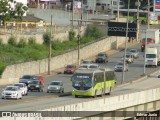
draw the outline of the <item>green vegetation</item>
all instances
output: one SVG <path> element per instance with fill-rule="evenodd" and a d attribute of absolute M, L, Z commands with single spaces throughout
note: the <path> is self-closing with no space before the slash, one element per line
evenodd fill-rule
<path fill-rule="evenodd" d="M 30 37 L 26 43 L 27 40 L 24 38 L 20 38 L 18 43 L 15 36 L 11 36 L 8 41 L 8 44 L 6 45 L 2 44 L 2 40 L 0 38 L 0 75 L 1 75 L 6 66 L 9 65 L 17 63 L 25 62 L 33 60 L 40 60 L 48 57 L 48 49 L 49 43 L 51 39 L 51 35 L 49 31 L 48 31 L 43 34 L 43 44 L 37 44 L 35 41 L 37 40 L 33 37 Z M 76 49 L 77 47 L 77 38 L 74 33 L 73 37 L 72 35 L 72 40 L 67 40 L 63 42 L 56 40 L 51 41 L 52 49 L 52 57 L 57 55 L 62 54 L 70 50 Z M 88 27 L 85 35 L 84 36 L 80 38 L 80 44 L 83 45 L 87 43 L 92 42 L 104 36 L 96 27 L 95 25 L 92 25 Z"/>

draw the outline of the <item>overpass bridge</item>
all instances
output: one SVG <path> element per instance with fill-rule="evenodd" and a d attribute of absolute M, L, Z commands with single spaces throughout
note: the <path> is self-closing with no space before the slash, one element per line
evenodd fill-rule
<path fill-rule="evenodd" d="M 148 111 L 155 111 L 160 110 L 160 82 L 159 78 L 153 76 L 149 78 L 135 83 L 124 85 L 126 86 L 121 86 L 115 89 L 111 96 L 101 97 L 99 97 L 95 99 L 91 99 L 88 101 L 82 101 L 78 103 L 67 104 L 63 106 L 54 107 L 49 109 L 45 109 L 45 111 L 73 111 L 71 112 L 65 113 L 66 117 L 67 115 L 69 116 L 65 119 L 71 119 L 90 120 L 94 119 L 99 120 L 119 120 L 131 118 L 136 117 L 134 116 L 141 117 L 146 116 L 152 118 L 150 117 L 158 118 L 160 114 L 158 113 L 154 114 L 154 113 L 147 115 Z M 61 116 L 63 116 L 65 112 L 60 112 Z M 149 85 L 153 86 L 149 89 L 147 86 Z M 90 117 L 85 117 L 88 116 Z M 157 120 L 159 119 L 154 119 Z"/>

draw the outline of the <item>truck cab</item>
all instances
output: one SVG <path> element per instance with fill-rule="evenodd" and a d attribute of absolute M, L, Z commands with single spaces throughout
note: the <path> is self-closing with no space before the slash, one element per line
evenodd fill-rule
<path fill-rule="evenodd" d="M 146 45 L 149 44 L 155 44 L 155 40 L 152 38 L 143 38 L 141 41 L 141 51 L 144 52 L 145 48 Z"/>
<path fill-rule="evenodd" d="M 145 57 L 146 57 L 145 60 L 145 65 L 146 67 L 150 66 L 154 66 L 157 67 L 158 57 L 158 53 L 157 48 L 146 48 Z"/>

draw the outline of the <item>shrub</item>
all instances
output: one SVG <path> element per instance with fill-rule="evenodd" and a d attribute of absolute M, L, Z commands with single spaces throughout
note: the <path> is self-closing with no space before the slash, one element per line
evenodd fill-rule
<path fill-rule="evenodd" d="M 4 39 L 0 38 L 0 45 L 3 45 L 3 40 Z"/>
<path fill-rule="evenodd" d="M 26 38 L 20 38 L 20 39 L 18 43 L 18 47 L 23 47 L 27 45 Z"/>
<path fill-rule="evenodd" d="M 17 45 L 16 39 L 18 39 L 14 36 L 10 36 L 10 38 L 8 40 L 8 44 L 15 46 Z"/>
<path fill-rule="evenodd" d="M 6 63 L 2 62 L 0 62 L 0 74 L 1 76 L 3 72 L 6 66 L 7 66 Z"/>
<path fill-rule="evenodd" d="M 90 24 L 92 25 L 88 25 L 85 33 L 86 36 L 90 36 L 95 38 L 95 39 L 99 38 L 103 36 L 102 32 L 100 32 L 100 31 L 96 25 L 94 24 Z"/>
<path fill-rule="evenodd" d="M 35 37 L 31 37 L 29 38 L 28 39 L 28 44 L 32 45 L 30 44 L 36 44 L 36 38 Z"/>
<path fill-rule="evenodd" d="M 75 32 L 73 31 L 69 31 L 69 40 L 74 40 L 75 36 Z"/>
<path fill-rule="evenodd" d="M 51 40 L 51 33 L 48 31 L 46 31 L 43 35 L 43 44 L 44 44 L 48 45 Z"/>

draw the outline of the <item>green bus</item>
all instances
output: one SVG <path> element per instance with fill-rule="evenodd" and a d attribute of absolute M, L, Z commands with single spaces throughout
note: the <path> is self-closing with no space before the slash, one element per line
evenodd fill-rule
<path fill-rule="evenodd" d="M 111 90 L 115 85 L 116 81 L 115 79 L 116 79 L 114 71 L 113 71 L 109 69 L 103 69 L 105 70 L 97 69 L 79 69 L 81 70 L 76 70 L 72 77 L 71 76 L 72 86 L 73 88 L 72 95 L 76 97 L 81 96 L 86 96 L 97 97 L 95 96 L 100 95 L 102 96 L 106 94 L 106 93 L 110 94 Z"/>

